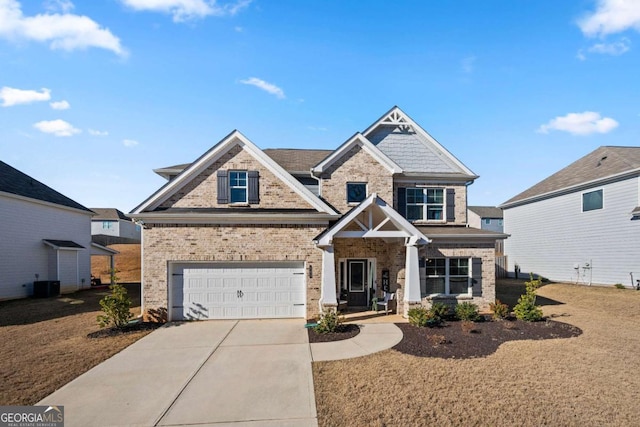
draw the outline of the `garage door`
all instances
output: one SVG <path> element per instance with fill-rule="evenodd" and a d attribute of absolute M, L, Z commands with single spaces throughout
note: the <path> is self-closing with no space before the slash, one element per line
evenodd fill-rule
<path fill-rule="evenodd" d="M 304 263 L 229 263 L 223 264 L 177 263 L 171 265 L 171 291 L 170 296 L 171 320 L 214 319 L 296 318 L 306 317 L 305 302 L 306 301 Z"/>

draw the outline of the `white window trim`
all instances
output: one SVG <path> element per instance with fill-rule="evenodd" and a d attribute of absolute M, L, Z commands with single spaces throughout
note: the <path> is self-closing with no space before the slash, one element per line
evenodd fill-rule
<path fill-rule="evenodd" d="M 462 257 L 448 257 L 444 258 L 431 258 L 434 259 L 445 259 L 445 293 L 440 293 L 426 294 L 421 298 L 444 297 L 472 297 L 472 290 L 473 270 L 472 272 L 473 265 L 472 258 Z M 467 293 L 453 294 L 450 293 L 450 259 L 467 259 L 469 264 L 467 279 Z M 425 289 L 426 287 L 426 281 L 430 278 L 440 278 L 443 276 L 429 276 L 426 272 L 427 267 L 425 264 Z M 455 275 L 454 277 L 464 277 Z M 421 293 L 422 295 L 422 288 Z"/>
<path fill-rule="evenodd" d="M 441 190 L 443 194 L 442 213 L 442 219 L 427 219 L 427 207 L 430 205 L 426 203 L 415 204 L 411 204 L 411 206 L 416 206 L 421 205 L 423 208 L 423 219 L 408 219 L 408 209 L 410 205 L 408 201 L 408 195 L 405 193 L 405 210 L 407 218 L 410 222 L 415 223 L 447 223 L 447 189 L 444 187 L 424 186 L 415 186 L 413 187 L 406 187 L 405 192 L 409 190 L 413 189 L 422 191 L 424 196 L 426 190 Z M 433 206 L 436 204 L 429 204 Z"/>
<path fill-rule="evenodd" d="M 345 188 L 346 194 L 346 199 L 348 206 L 355 206 L 359 205 L 364 199 L 365 201 L 369 194 L 368 182 L 356 181 L 348 181 L 346 184 Z M 365 187 L 365 196 L 362 201 L 352 202 L 349 201 L 349 185 L 352 184 L 357 184 L 364 185 Z"/>
<path fill-rule="evenodd" d="M 236 206 L 248 206 L 249 186 L 249 182 L 248 171 L 244 170 L 229 170 L 228 176 L 228 180 L 229 204 Z M 240 201 L 232 202 L 232 188 L 245 188 L 245 201 Z M 231 175 L 234 173 L 243 173 L 245 176 L 245 186 L 233 186 L 231 183 L 232 180 Z"/>
<path fill-rule="evenodd" d="M 581 213 L 586 213 L 603 210 L 605 209 L 605 204 L 604 189 L 603 187 L 601 188 L 593 189 L 586 191 L 582 192 L 580 198 L 580 209 Z M 590 193 L 597 192 L 599 191 L 603 192 L 602 193 L 602 207 L 600 208 L 588 210 L 584 210 L 584 195 Z"/>

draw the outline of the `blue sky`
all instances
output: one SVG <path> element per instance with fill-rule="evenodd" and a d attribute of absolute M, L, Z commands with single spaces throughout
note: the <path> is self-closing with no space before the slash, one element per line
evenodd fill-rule
<path fill-rule="evenodd" d="M 362 131 L 396 104 L 480 177 L 469 189 L 469 205 L 497 205 L 602 145 L 637 145 L 640 140 L 640 55 L 640 0 L 544 0 L 376 1 L 300 0 L 214 2 L 209 0 L 22 0 L 0 0 L 0 159 L 88 207 L 115 207 L 128 212 L 165 182 L 151 169 L 192 161 L 236 128 L 262 148 L 335 148 L 358 131 Z"/>

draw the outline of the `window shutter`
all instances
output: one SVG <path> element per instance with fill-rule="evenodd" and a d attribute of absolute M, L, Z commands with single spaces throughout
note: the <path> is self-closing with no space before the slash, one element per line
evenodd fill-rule
<path fill-rule="evenodd" d="M 397 190 L 397 205 L 396 209 L 402 216 L 402 217 L 406 218 L 406 188 L 400 186 Z"/>
<path fill-rule="evenodd" d="M 229 198 L 228 172 L 227 170 L 226 170 L 217 170 L 217 204 L 228 204 Z"/>
<path fill-rule="evenodd" d="M 455 221 L 455 189 L 449 187 L 446 191 L 446 216 L 447 222 L 451 222 Z"/>
<path fill-rule="evenodd" d="M 472 296 L 477 297 L 482 296 L 482 258 L 472 258 Z"/>
<path fill-rule="evenodd" d="M 259 203 L 259 171 L 248 171 L 247 175 L 248 177 L 248 204 L 255 204 Z"/>

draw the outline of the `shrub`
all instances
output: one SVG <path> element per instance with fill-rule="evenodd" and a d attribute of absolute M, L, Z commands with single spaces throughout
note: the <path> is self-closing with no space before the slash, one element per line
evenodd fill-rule
<path fill-rule="evenodd" d="M 501 302 L 500 300 L 496 299 L 495 303 L 490 303 L 490 308 L 493 313 L 493 318 L 496 319 L 504 319 L 508 317 L 509 315 L 509 309 L 508 305 Z"/>
<path fill-rule="evenodd" d="M 478 333 L 481 331 L 478 329 L 476 329 L 476 324 L 472 321 L 465 320 L 461 322 L 461 328 L 464 333 Z"/>
<path fill-rule="evenodd" d="M 321 318 L 318 322 L 317 326 L 314 327 L 314 331 L 318 333 L 329 333 L 336 332 L 339 328 L 342 323 L 342 319 L 335 310 L 325 310 L 322 314 Z"/>
<path fill-rule="evenodd" d="M 479 320 L 479 310 L 477 305 L 469 302 L 463 302 L 455 307 L 455 313 L 457 318 L 464 321 L 475 321 Z"/>
<path fill-rule="evenodd" d="M 619 283 L 618 283 L 614 285 L 615 288 L 620 289 L 625 289 L 627 288 L 623 285 Z"/>
<path fill-rule="evenodd" d="M 447 304 L 437 302 L 433 303 L 429 310 L 432 314 L 435 317 L 441 320 L 443 320 L 448 317 L 449 317 L 450 313 L 450 308 Z"/>
<path fill-rule="evenodd" d="M 131 305 L 131 301 L 124 286 L 117 284 L 114 280 L 114 284 L 110 286 L 111 294 L 105 296 L 99 303 L 104 314 L 97 316 L 97 320 L 100 326 L 105 327 L 112 325 L 119 329 L 125 328 L 133 315 L 130 311 Z"/>
<path fill-rule="evenodd" d="M 423 307 L 417 307 L 409 310 L 408 313 L 409 323 L 414 326 L 421 327 L 426 327 L 424 326 L 433 327 L 439 325 L 442 321 L 442 319 L 434 315 L 431 311 L 426 309 Z"/>
<path fill-rule="evenodd" d="M 526 289 L 526 293 L 520 296 L 518 302 L 514 308 L 514 313 L 517 319 L 527 321 L 539 321 L 544 317 L 541 309 L 535 305 L 536 299 L 536 291 L 540 286 L 543 281 L 539 278 L 535 279 L 530 275 L 530 280 L 525 283 Z"/>

